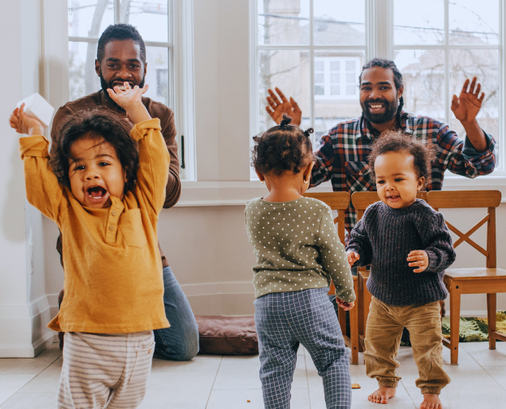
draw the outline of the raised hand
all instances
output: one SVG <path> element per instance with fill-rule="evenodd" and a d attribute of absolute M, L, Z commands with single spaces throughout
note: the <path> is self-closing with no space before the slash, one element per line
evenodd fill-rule
<path fill-rule="evenodd" d="M 427 253 L 423 250 L 412 250 L 408 255 L 407 260 L 409 263 L 408 265 L 411 267 L 418 267 L 413 270 L 414 273 L 420 273 L 426 270 L 428 266 L 429 262 Z"/>
<path fill-rule="evenodd" d="M 32 117 L 27 115 L 24 111 L 25 104 L 24 103 L 18 108 L 16 108 L 10 116 L 9 121 L 10 126 L 18 132 L 18 133 L 30 135 L 43 135 L 44 128 L 40 122 L 36 119 Z"/>
<path fill-rule="evenodd" d="M 123 86 L 116 86 L 112 89 L 108 88 L 107 91 L 112 100 L 125 110 L 129 118 L 134 124 L 145 120 L 152 119 L 142 101 L 142 95 L 148 90 L 148 86 L 146 83 L 143 88 L 139 88 L 136 84 L 132 89 L 127 81 Z"/>
<path fill-rule="evenodd" d="M 470 83 L 469 79 L 465 80 L 462 90 L 459 96 L 453 95 L 451 106 L 451 108 L 455 116 L 461 123 L 466 124 L 466 123 L 470 124 L 474 122 L 479 111 L 480 111 L 485 94 L 482 92 L 480 96 L 481 84 L 477 83 L 477 79 L 475 76 Z"/>
<path fill-rule="evenodd" d="M 289 102 L 280 89 L 276 87 L 275 90 L 279 96 L 279 97 L 270 89 L 268 89 L 269 96 L 266 97 L 268 104 L 266 107 L 266 110 L 274 121 L 279 124 L 283 118 L 283 114 L 289 115 L 292 119 L 291 125 L 292 124 L 300 127 L 301 121 L 301 117 L 302 113 L 295 100 L 291 96 Z"/>

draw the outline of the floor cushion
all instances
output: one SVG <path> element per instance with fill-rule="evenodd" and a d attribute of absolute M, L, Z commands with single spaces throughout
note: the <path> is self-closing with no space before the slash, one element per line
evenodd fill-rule
<path fill-rule="evenodd" d="M 199 328 L 199 336 L 200 354 L 235 355 L 251 355 L 258 354 L 258 340 L 253 316 L 232 317 L 220 316 L 196 316 L 196 320 Z"/>

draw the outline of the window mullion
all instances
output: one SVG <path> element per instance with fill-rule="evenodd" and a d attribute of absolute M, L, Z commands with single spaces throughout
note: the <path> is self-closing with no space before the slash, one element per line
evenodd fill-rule
<path fill-rule="evenodd" d="M 450 80 L 449 65 L 450 59 L 449 52 L 450 54 L 449 41 L 449 0 L 444 0 L 444 38 L 444 42 L 445 48 L 444 47 L 445 60 L 445 91 L 445 123 L 450 124 Z"/>
<path fill-rule="evenodd" d="M 310 32 L 310 45 L 309 49 L 310 61 L 310 76 L 309 80 L 310 98 L 310 127 L 314 129 L 315 127 L 315 103 L 314 80 L 314 61 L 315 57 L 314 52 L 314 0 L 310 0 L 310 11 L 309 9 L 310 22 L 309 26 Z M 312 142 L 315 146 L 315 137 L 316 136 L 312 135 Z M 325 82 L 325 64 L 324 67 L 324 88 L 326 86 Z M 324 89 L 324 94 L 326 93 L 325 88 Z"/>

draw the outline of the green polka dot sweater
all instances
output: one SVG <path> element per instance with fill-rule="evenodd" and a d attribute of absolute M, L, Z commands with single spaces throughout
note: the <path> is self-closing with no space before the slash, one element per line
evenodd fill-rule
<path fill-rule="evenodd" d="M 337 297 L 347 302 L 355 301 L 352 276 L 343 246 L 339 240 L 330 209 L 324 202 L 311 198 L 302 198 L 286 202 L 270 202 L 258 198 L 247 202 L 245 212 L 246 229 L 257 259 L 257 264 L 253 266 L 255 294 L 257 298 L 269 293 L 299 291 L 311 288 L 327 287 L 332 279 L 335 285 Z"/>

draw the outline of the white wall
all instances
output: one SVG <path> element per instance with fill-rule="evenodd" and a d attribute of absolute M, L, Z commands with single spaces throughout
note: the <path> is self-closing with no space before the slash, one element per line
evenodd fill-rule
<path fill-rule="evenodd" d="M 248 62 L 249 28 L 247 0 L 195 0 L 194 8 L 195 44 L 195 101 L 198 168 L 197 172 L 198 182 L 185 182 L 180 206 L 162 212 L 159 225 L 160 241 L 177 278 L 185 291 L 196 314 L 240 315 L 253 313 L 253 295 L 251 266 L 255 261 L 252 248 L 247 240 L 243 221 L 244 199 L 265 194 L 264 187 L 250 187 L 248 158 L 249 142 L 249 66 Z M 56 225 L 25 205 L 22 170 L 16 135 L 8 126 L 6 119 L 17 101 L 35 91 L 42 93 L 57 107 L 66 101 L 66 43 L 58 40 L 65 37 L 65 6 L 54 9 L 56 2 L 49 0 L 24 0 L 3 3 L 0 31 L 9 41 L 4 46 L 10 63 L 2 65 L 3 97 L 0 101 L 0 126 L 4 140 L 0 163 L 3 177 L 0 181 L 0 247 L 2 263 L 0 267 L 0 356 L 33 356 L 45 346 L 52 336 L 44 327 L 57 310 L 57 296 L 63 285 L 63 273 L 54 247 L 57 235 Z M 505 232 L 506 205 L 501 205 L 498 215 L 498 265 L 506 269 Z M 464 296 L 462 309 L 466 312 L 483 315 L 485 311 L 485 296 Z M 463 246 L 458 252 L 457 266 L 479 265 L 480 259 Z M 62 22 L 53 38 L 40 36 L 40 20 L 52 24 Z M 461 212 L 454 215 L 465 221 L 476 216 L 471 213 Z M 470 183 L 474 187 L 494 188 L 494 182 L 480 183 Z M 196 200 L 203 197 L 210 206 L 196 206 Z M 501 296 L 498 309 L 506 309 L 506 298 Z M 39 4 L 43 4 L 44 18 L 40 19 Z M 450 181 L 445 186 L 466 187 Z M 47 58 L 39 59 L 39 51 Z"/>

